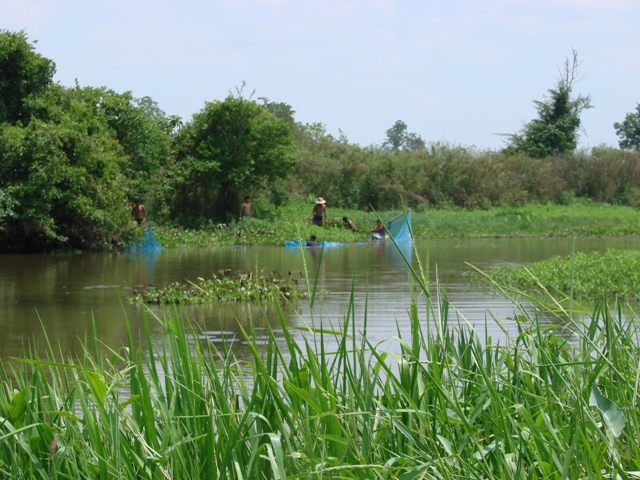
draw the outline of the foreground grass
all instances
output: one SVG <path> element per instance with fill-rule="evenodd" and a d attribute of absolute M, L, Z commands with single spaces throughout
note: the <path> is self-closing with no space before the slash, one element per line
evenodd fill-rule
<path fill-rule="evenodd" d="M 623 237 L 640 236 L 640 217 L 634 208 L 597 204 L 584 204 L 576 203 L 571 205 L 543 205 L 533 204 L 516 208 L 509 207 L 486 210 L 421 210 L 413 212 L 413 228 L 415 239 L 437 238 L 522 237 L 593 237 Z M 184 230 L 162 226 L 153 226 L 160 244 L 166 247 L 200 246 L 201 247 L 238 244 L 283 245 L 285 241 L 298 238 L 307 239 L 313 233 L 321 240 L 348 243 L 365 241 L 377 218 L 376 212 L 329 208 L 329 224 L 322 228 L 309 224 L 311 205 L 298 203 L 279 208 L 267 207 L 252 220 L 227 224 L 211 224 L 199 230 Z M 360 230 L 354 233 L 346 230 L 342 221 L 343 215 L 353 220 Z M 382 219 L 386 221 L 402 213 L 398 211 L 378 212 Z"/>
<path fill-rule="evenodd" d="M 396 351 L 386 351 L 368 341 L 366 323 L 357 326 L 353 300 L 338 329 L 308 327 L 297 333 L 280 314 L 282 332 L 270 331 L 268 345 L 259 348 L 250 330 L 245 335 L 254 357 L 248 364 L 236 360 L 228 344 L 219 349 L 200 339 L 198 328 L 174 312 L 149 319 L 166 327 L 162 345 L 152 343 L 148 327 L 146 347 L 132 343 L 103 360 L 96 339 L 88 343 L 84 359 L 55 362 L 53 349 L 48 350 L 49 362 L 30 355 L 19 369 L 8 371 L 0 365 L 0 474 L 3 478 L 170 479 L 186 478 L 353 479 L 495 479 L 634 478 L 640 467 L 640 426 L 637 405 L 640 359 L 637 320 L 610 311 L 606 303 L 597 306 L 584 324 L 570 323 L 564 315 L 558 319 L 574 329 L 567 341 L 514 302 L 518 314 L 517 333 L 498 344 L 466 325 L 463 319 L 452 320 L 446 296 L 430 297 L 427 279 L 413 272 L 415 296 L 408 308 L 411 336 L 398 339 Z M 424 312 L 416 299 L 422 295 L 428 297 Z M 327 350 L 328 338 L 337 347 Z"/>

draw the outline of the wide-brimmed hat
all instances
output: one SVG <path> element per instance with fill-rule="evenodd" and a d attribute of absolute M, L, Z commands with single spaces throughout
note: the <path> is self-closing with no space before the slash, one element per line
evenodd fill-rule
<path fill-rule="evenodd" d="M 326 202 L 322 197 L 318 197 L 316 201 L 317 204 L 325 204 Z"/>

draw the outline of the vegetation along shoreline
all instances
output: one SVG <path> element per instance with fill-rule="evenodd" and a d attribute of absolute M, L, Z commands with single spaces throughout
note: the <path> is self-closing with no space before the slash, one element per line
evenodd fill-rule
<path fill-rule="evenodd" d="M 606 205 L 636 209 L 640 204 L 640 106 L 615 124 L 620 148 L 602 146 L 583 151 L 577 148 L 583 110 L 592 108 L 591 97 L 574 91 L 580 61 L 575 50 L 560 69 L 558 78 L 542 100 L 533 102 L 538 116 L 505 138 L 504 149 L 484 150 L 442 141 L 427 141 L 398 119 L 378 145 L 363 146 L 351 143 L 346 137 L 327 134 L 323 124 L 296 122 L 294 106 L 262 97 L 255 99 L 243 84 L 221 100 L 210 100 L 188 120 L 163 112 L 152 98 L 117 92 L 105 86 L 64 86 L 53 81 L 56 63 L 40 54 L 25 32 L 0 31 L 0 66 L 0 84 L 15 86 L 0 91 L 0 253 L 111 250 L 131 243 L 140 232 L 138 222 L 151 222 L 167 246 L 176 243 L 169 237 L 179 231 L 213 233 L 224 243 L 280 243 L 298 236 L 292 228 L 270 232 L 295 217 L 303 224 L 316 197 L 326 200 L 328 225 L 340 225 L 343 215 L 353 220 L 363 233 L 376 223 L 365 212 L 399 212 L 406 207 L 415 212 L 415 237 L 498 235 L 636 235 L 638 229 L 626 221 L 627 211 L 613 209 L 608 212 L 623 224 L 619 227 L 601 217 L 601 228 L 591 222 L 585 210 L 582 230 L 571 216 L 567 226 L 536 226 L 542 206 L 577 205 L 595 212 Z M 477 211 L 479 218 L 495 223 L 491 228 L 474 221 L 467 226 L 464 212 Z M 244 200 L 251 199 L 251 213 L 238 222 L 238 213 Z M 133 219 L 132 208 L 136 199 L 145 207 L 142 218 Z M 498 214 L 505 214 L 503 221 L 513 232 L 499 227 Z M 244 220 L 264 222 L 246 229 Z M 329 229 L 336 242 L 343 235 Z M 303 225 L 304 239 L 311 225 Z"/>

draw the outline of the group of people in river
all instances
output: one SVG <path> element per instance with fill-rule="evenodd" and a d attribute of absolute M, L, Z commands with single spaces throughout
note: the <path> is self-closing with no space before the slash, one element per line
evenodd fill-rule
<path fill-rule="evenodd" d="M 326 200 L 321 197 L 317 197 L 310 220 L 313 225 L 321 226 L 327 222 L 327 213 Z M 254 214 L 254 209 L 249 196 L 245 196 L 244 202 L 240 206 L 238 221 L 245 219 L 251 219 Z M 136 199 L 131 213 L 138 224 L 142 224 L 147 219 L 147 210 L 140 201 Z M 371 231 L 373 238 L 381 239 L 385 238 L 386 226 L 378 219 L 377 224 Z M 352 220 L 345 216 L 342 219 L 347 229 L 356 232 L 357 228 L 355 224 Z M 309 246 L 320 246 L 316 236 L 312 235 L 306 245 Z"/>
<path fill-rule="evenodd" d="M 327 215 L 326 200 L 321 197 L 318 197 L 315 203 L 310 220 L 313 225 L 322 226 L 327 220 Z M 382 239 L 386 238 L 387 227 L 378 219 L 376 226 L 371 230 L 372 238 L 377 239 Z M 355 224 L 352 220 L 345 216 L 342 219 L 347 229 L 356 232 L 357 228 Z M 306 246 L 318 246 L 320 245 L 315 235 L 311 235 L 309 241 L 307 241 Z"/>

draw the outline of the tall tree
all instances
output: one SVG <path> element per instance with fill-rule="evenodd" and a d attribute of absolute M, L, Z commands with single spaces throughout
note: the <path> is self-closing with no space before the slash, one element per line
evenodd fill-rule
<path fill-rule="evenodd" d="M 177 158 L 174 176 L 176 195 L 176 215 L 184 219 L 191 218 L 191 220 L 210 218 L 225 220 L 229 213 L 235 212 L 240 195 L 250 190 L 263 187 L 273 180 L 288 176 L 295 161 L 292 131 L 289 123 L 278 118 L 266 108 L 249 99 L 230 95 L 223 101 L 208 102 L 202 110 L 194 115 L 192 121 L 183 127 L 177 136 Z"/>
<path fill-rule="evenodd" d="M 518 134 L 509 135 L 509 144 L 505 151 L 512 153 L 524 153 L 532 157 L 540 158 L 572 151 L 577 147 L 581 122 L 580 117 L 582 111 L 591 108 L 591 99 L 589 95 L 572 97 L 574 83 L 576 83 L 579 64 L 577 51 L 573 50 L 571 61 L 567 59 L 555 88 L 549 89 L 547 95 L 543 101 L 535 100 L 534 104 L 539 116 L 526 124 Z"/>
<path fill-rule="evenodd" d="M 618 122 L 614 123 L 614 127 L 619 138 L 619 146 L 624 149 L 625 148 L 640 151 L 640 102 L 636 107 L 636 112 L 627 113 L 623 122 Z"/>
<path fill-rule="evenodd" d="M 386 139 L 383 143 L 383 147 L 393 150 L 407 150 L 420 151 L 425 149 L 425 142 L 420 135 L 413 132 L 408 132 L 408 126 L 403 120 L 397 120 L 392 127 L 386 131 Z"/>
<path fill-rule="evenodd" d="M 31 95 L 42 93 L 51 85 L 53 76 L 55 72 L 55 66 L 54 62 L 36 53 L 33 45 L 28 42 L 27 36 L 24 31 L 12 32 L 5 30 L 0 30 L 0 123 L 6 122 L 11 123 L 29 120 L 30 113 L 24 102 Z"/>

